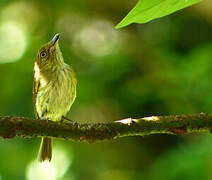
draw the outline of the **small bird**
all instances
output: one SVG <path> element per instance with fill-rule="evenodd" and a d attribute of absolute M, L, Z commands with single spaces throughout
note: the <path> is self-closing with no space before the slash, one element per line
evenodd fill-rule
<path fill-rule="evenodd" d="M 34 73 L 33 96 L 33 100 L 35 116 L 40 119 L 44 120 L 61 121 L 69 110 L 73 103 L 76 97 L 76 89 L 77 81 L 75 73 L 71 67 L 64 62 L 63 58 L 58 42 L 59 38 L 59 34 L 56 34 L 51 41 L 42 46 L 39 51 L 34 65 Z M 42 137 L 41 143 L 38 155 L 38 160 L 41 162 L 46 160 L 51 161 L 52 155 L 52 139 L 48 137 Z"/>

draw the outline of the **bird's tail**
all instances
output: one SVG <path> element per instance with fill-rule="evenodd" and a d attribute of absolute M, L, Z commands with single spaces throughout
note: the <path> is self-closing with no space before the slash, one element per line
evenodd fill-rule
<path fill-rule="evenodd" d="M 43 137 L 45 138 L 42 138 L 39 151 L 38 158 L 39 161 L 42 162 L 46 160 L 50 162 L 52 157 L 52 140 L 53 139 L 49 138 Z"/>

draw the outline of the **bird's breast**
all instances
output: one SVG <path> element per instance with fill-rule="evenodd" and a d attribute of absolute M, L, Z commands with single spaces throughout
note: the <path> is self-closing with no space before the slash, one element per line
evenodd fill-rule
<path fill-rule="evenodd" d="M 37 78 L 40 82 L 40 89 L 37 95 L 36 104 L 36 106 L 39 111 L 41 115 L 47 117 L 51 119 L 56 117 L 60 117 L 68 112 L 76 96 L 76 83 L 74 75 L 71 69 L 63 67 L 65 68 L 58 69 L 52 73 L 52 75 L 47 80 L 45 77 L 40 71 L 38 67 L 35 67 L 35 79 Z M 42 114 L 47 113 L 44 115 Z"/>

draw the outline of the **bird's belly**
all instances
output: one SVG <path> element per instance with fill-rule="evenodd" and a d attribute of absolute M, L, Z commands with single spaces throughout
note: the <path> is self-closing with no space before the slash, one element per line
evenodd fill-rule
<path fill-rule="evenodd" d="M 40 91 L 37 96 L 36 103 L 36 107 L 38 114 L 40 118 L 51 119 L 49 120 L 57 121 L 61 120 L 61 117 L 66 115 L 74 101 L 76 94 L 76 90 L 74 85 L 71 81 L 66 83 L 64 83 L 61 81 L 56 81 L 48 84 L 40 90 Z"/>

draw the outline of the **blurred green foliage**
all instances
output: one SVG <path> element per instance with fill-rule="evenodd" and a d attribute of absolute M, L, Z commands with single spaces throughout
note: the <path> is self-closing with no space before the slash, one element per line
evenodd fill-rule
<path fill-rule="evenodd" d="M 212 85 L 211 81 L 212 71 L 212 14 L 211 16 L 212 2 L 208 0 L 190 8 L 185 9 L 174 14 L 142 25 L 133 25 L 120 30 L 115 30 L 114 27 L 134 5 L 136 1 L 121 0 L 111 1 L 84 0 L 76 1 L 61 0 L 33 1 L 10 1 L 2 0 L 0 4 L 0 99 L 0 114 L 33 117 L 32 98 L 33 65 L 37 52 L 41 45 L 50 40 L 56 32 L 61 32 L 60 46 L 66 62 L 73 66 L 77 74 L 78 80 L 77 98 L 68 115 L 72 119 L 83 123 L 92 122 L 107 122 L 129 117 L 139 117 L 155 115 L 163 115 L 207 112 L 212 113 Z M 155 179 L 168 179 L 172 180 L 183 179 L 211 179 L 211 153 L 212 139 L 211 135 L 192 135 L 183 136 L 161 135 L 154 135 L 146 137 L 132 137 L 94 144 L 87 144 L 58 140 L 54 140 L 54 147 L 56 151 L 53 156 L 53 162 L 51 166 L 37 168 L 35 162 L 40 140 L 36 139 L 0 139 L 0 179 L 5 180 L 39 179 L 80 180 L 86 179 L 99 180 L 114 179 L 118 180 Z"/>

